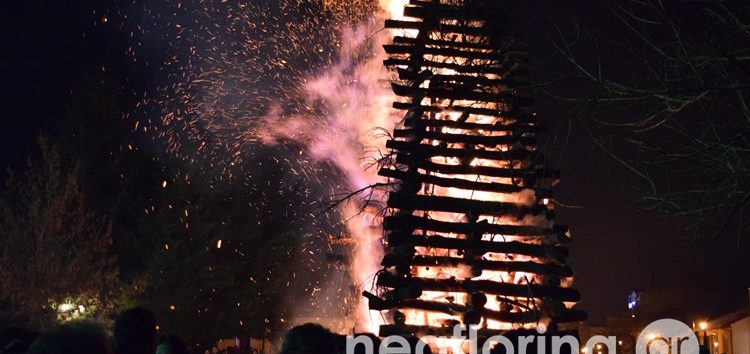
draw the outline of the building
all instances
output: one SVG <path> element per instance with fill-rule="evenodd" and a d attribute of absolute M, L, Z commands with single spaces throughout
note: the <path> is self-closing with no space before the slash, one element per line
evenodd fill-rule
<path fill-rule="evenodd" d="M 710 354 L 750 354 L 750 303 L 748 306 L 716 318 L 700 321 L 694 325 L 701 345 L 705 347 Z"/>

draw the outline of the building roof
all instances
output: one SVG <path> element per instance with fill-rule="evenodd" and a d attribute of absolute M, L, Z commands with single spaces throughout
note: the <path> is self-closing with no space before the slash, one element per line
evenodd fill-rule
<path fill-rule="evenodd" d="M 722 328 L 728 327 L 732 324 L 750 316 L 750 307 L 745 307 L 735 311 L 721 316 L 707 322 L 709 329 Z"/>

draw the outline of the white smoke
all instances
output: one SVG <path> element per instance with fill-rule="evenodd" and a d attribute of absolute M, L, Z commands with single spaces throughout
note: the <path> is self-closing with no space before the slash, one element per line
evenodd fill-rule
<path fill-rule="evenodd" d="M 280 140 L 291 140 L 304 145 L 308 156 L 319 161 L 327 161 L 335 165 L 350 192 L 364 189 L 383 180 L 377 173 L 377 168 L 373 163 L 385 152 L 386 130 L 391 130 L 401 118 L 390 106 L 395 97 L 387 84 L 388 72 L 382 63 L 386 56 L 381 46 L 391 39 L 387 31 L 381 31 L 385 14 L 380 12 L 370 22 L 342 32 L 342 44 L 338 61 L 321 74 L 310 78 L 302 85 L 309 107 L 322 104 L 325 114 L 285 116 L 279 107 L 271 107 L 265 119 L 261 139 L 265 144 L 273 144 Z M 360 291 L 368 288 L 375 274 L 380 268 L 382 254 L 380 218 L 366 204 L 384 205 L 384 194 L 380 191 L 365 191 L 342 204 L 339 211 L 350 236 L 355 242 L 350 259 L 350 275 Z M 365 301 L 360 301 L 356 315 L 356 330 L 375 331 L 377 324 L 372 322 Z"/>

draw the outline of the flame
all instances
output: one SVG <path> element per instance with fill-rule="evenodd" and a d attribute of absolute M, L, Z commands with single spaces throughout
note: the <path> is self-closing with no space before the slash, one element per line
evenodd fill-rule
<path fill-rule="evenodd" d="M 408 4 L 408 0 L 380 0 L 380 5 L 382 10 L 386 11 L 391 19 L 404 19 L 403 10 L 406 4 Z"/>

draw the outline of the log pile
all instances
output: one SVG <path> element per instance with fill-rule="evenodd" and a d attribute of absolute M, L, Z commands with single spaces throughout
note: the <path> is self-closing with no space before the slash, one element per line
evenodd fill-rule
<path fill-rule="evenodd" d="M 444 333 L 446 325 L 458 323 L 481 325 L 483 331 L 491 333 L 532 328 L 542 322 L 549 329 L 560 323 L 582 321 L 586 313 L 571 308 L 581 295 L 569 286 L 572 275 L 565 243 L 570 241 L 566 226 L 553 225 L 554 213 L 548 199 L 553 195 L 549 188 L 559 178 L 559 173 L 543 167 L 544 157 L 537 149 L 536 133 L 543 131 L 530 109 L 532 102 L 521 90 L 527 47 L 503 26 L 502 15 L 492 1 L 462 0 L 411 0 L 404 10 L 405 20 L 387 20 L 384 26 L 397 32 L 392 43 L 383 47 L 390 57 L 383 63 L 399 77 L 392 84 L 393 92 L 401 99 L 392 106 L 404 112 L 404 118 L 387 145 L 392 154 L 378 173 L 397 184 L 387 200 L 388 214 L 384 219 L 386 250 L 374 292 L 365 292 L 371 310 L 387 312 L 387 324 L 381 327 L 381 335 L 398 332 Z"/>

